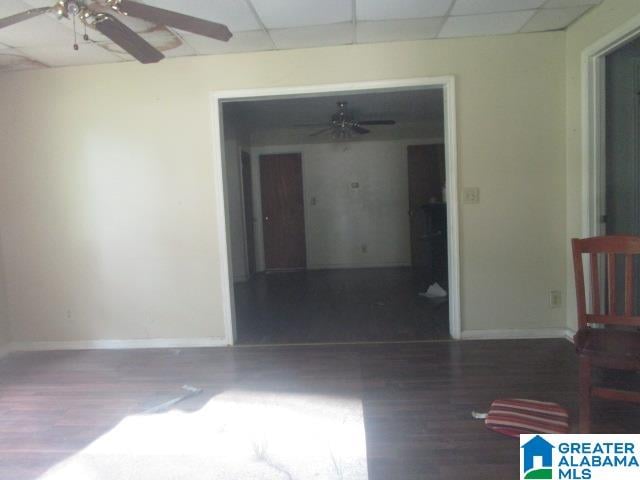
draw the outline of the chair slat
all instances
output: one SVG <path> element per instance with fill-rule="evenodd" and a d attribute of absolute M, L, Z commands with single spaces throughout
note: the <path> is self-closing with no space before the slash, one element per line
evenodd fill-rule
<path fill-rule="evenodd" d="M 609 315 L 616 316 L 616 292 L 615 259 L 615 253 L 607 253 L 608 283 L 608 311 Z"/>
<path fill-rule="evenodd" d="M 600 299 L 600 285 L 598 265 L 598 258 L 597 253 L 589 253 L 590 261 L 591 284 L 591 288 L 592 314 L 601 314 Z"/>
<path fill-rule="evenodd" d="M 619 390 L 611 388 L 599 387 L 593 387 L 591 391 L 592 396 L 604 399 L 611 400 L 622 401 L 634 403 L 640 403 L 640 392 Z"/>
<path fill-rule="evenodd" d="M 616 315 L 616 316 L 601 314 L 588 314 L 585 316 L 588 323 L 592 324 L 592 323 L 613 325 L 628 326 L 640 326 L 640 316 L 630 316 Z"/>
<path fill-rule="evenodd" d="M 625 316 L 631 316 L 633 308 L 633 287 L 634 289 L 633 280 L 633 256 L 628 253 L 625 257 Z"/>

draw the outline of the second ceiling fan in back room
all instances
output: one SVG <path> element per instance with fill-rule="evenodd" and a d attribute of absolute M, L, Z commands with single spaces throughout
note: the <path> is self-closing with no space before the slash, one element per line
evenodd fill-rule
<path fill-rule="evenodd" d="M 48 13 L 54 13 L 59 19 L 67 18 L 73 21 L 75 32 L 75 24 L 76 18 L 86 26 L 93 28 L 116 44 L 143 64 L 158 62 L 164 58 L 163 54 L 133 30 L 118 19 L 113 13 L 135 18 L 193 33 L 222 41 L 227 41 L 233 36 L 226 25 L 155 7 L 130 0 L 107 0 L 103 1 L 75 0 L 61 0 L 49 7 L 35 8 L 0 19 L 0 28 L 4 28 L 29 19 Z M 78 49 L 77 42 L 73 48 Z M 85 40 L 89 39 L 85 33 Z"/>
<path fill-rule="evenodd" d="M 354 134 L 362 135 L 370 133 L 370 130 L 363 126 L 388 125 L 395 125 L 395 120 L 384 119 L 366 120 L 357 120 L 351 116 L 347 109 L 347 101 L 339 101 L 337 104 L 338 108 L 337 112 L 332 115 L 329 122 L 305 124 L 299 124 L 295 127 L 325 127 L 320 130 L 310 134 L 310 136 L 316 136 L 329 133 L 336 139 L 342 139 L 349 138 Z"/>

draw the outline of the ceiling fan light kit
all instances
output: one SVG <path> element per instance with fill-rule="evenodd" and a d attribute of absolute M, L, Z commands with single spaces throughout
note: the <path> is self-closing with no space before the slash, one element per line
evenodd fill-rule
<path fill-rule="evenodd" d="M 355 134 L 362 135 L 370 133 L 372 131 L 362 126 L 365 125 L 369 126 L 378 125 L 396 125 L 395 120 L 382 119 L 372 120 L 364 120 L 360 121 L 353 118 L 347 109 L 347 101 L 340 101 L 336 103 L 338 108 L 336 113 L 332 115 L 329 124 L 309 124 L 295 125 L 299 127 L 324 126 L 321 130 L 314 132 L 309 135 L 313 137 L 328 133 L 336 140 L 342 140 L 351 138 Z"/>
<path fill-rule="evenodd" d="M 74 37 L 76 39 L 76 18 L 86 26 L 94 28 L 143 64 L 158 62 L 164 58 L 163 54 L 138 34 L 111 14 L 101 10 L 95 10 L 87 6 L 86 0 L 59 0 L 51 7 L 36 8 L 0 19 L 0 28 L 4 28 L 46 13 L 54 13 L 59 19 L 68 18 L 73 21 Z M 133 17 L 156 24 L 174 28 L 222 41 L 227 41 L 233 36 L 226 25 L 155 7 L 130 0 L 106 0 L 104 5 L 112 10 L 116 14 Z M 78 50 L 78 44 L 75 40 L 73 49 Z M 86 30 L 82 38 L 89 40 Z"/>

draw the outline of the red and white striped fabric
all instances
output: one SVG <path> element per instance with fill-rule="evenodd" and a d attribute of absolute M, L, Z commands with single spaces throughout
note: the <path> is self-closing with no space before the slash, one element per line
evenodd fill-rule
<path fill-rule="evenodd" d="M 485 424 L 489 429 L 508 436 L 517 437 L 521 434 L 536 433 L 559 434 L 566 434 L 569 430 L 569 419 L 567 410 L 555 403 L 524 399 L 500 399 L 493 402 L 485 420 Z"/>

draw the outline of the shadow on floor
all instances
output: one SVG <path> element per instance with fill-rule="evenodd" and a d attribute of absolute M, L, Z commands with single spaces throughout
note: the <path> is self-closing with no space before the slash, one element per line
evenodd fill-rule
<path fill-rule="evenodd" d="M 449 338 L 448 303 L 446 299 L 430 300 L 417 295 L 428 287 L 419 273 L 410 268 L 378 268 L 374 269 L 325 270 L 286 273 L 258 274 L 248 281 L 235 284 L 236 320 L 238 344 L 329 343 L 358 342 L 417 341 Z"/>

